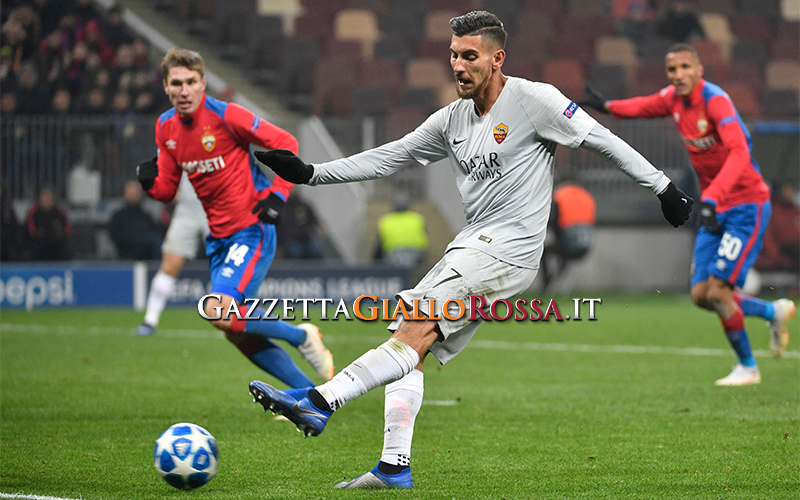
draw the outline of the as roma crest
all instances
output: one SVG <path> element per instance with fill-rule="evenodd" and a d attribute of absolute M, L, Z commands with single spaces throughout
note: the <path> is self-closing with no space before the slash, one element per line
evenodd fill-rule
<path fill-rule="evenodd" d="M 505 124 L 501 123 L 494 128 L 493 132 L 494 138 L 498 144 L 502 143 L 506 137 L 508 133 L 508 128 Z"/>
<path fill-rule="evenodd" d="M 215 147 L 216 139 L 214 135 L 210 131 L 210 127 L 205 127 L 203 136 L 201 138 L 201 142 L 204 148 L 207 152 L 211 152 Z"/>

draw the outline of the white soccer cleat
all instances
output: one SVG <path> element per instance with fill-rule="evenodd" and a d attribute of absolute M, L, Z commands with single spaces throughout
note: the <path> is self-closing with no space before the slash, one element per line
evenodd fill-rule
<path fill-rule="evenodd" d="M 761 382 L 760 372 L 757 366 L 751 367 L 746 367 L 741 364 L 737 364 L 729 375 L 721 379 L 715 381 L 715 386 L 741 386 L 757 384 Z"/>
<path fill-rule="evenodd" d="M 796 307 L 793 301 L 784 298 L 772 302 L 775 313 L 773 320 L 767 322 L 771 332 L 770 347 L 772 354 L 775 359 L 780 359 L 784 356 L 789 340 L 788 326 L 795 313 Z"/>
<path fill-rule="evenodd" d="M 319 331 L 318 327 L 310 323 L 303 323 L 298 326 L 306 331 L 306 341 L 297 348 L 304 358 L 315 370 L 324 381 L 330 380 L 334 374 L 334 370 L 333 357 L 330 351 L 326 348 L 321 339 L 322 336 Z"/>

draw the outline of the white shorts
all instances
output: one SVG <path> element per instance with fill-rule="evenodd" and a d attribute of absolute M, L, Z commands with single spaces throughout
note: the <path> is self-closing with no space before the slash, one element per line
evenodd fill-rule
<path fill-rule="evenodd" d="M 488 313 L 491 302 L 498 299 L 506 299 L 526 291 L 534 281 L 538 270 L 520 267 L 502 261 L 482 251 L 471 248 L 456 248 L 447 252 L 443 257 L 422 279 L 414 288 L 397 293 L 396 298 L 403 301 L 410 312 L 414 299 L 419 299 L 419 310 L 430 317 L 430 299 L 434 299 L 434 314 L 443 318 L 437 322 L 441 333 L 440 337 L 429 350 L 441 364 L 445 364 L 463 350 L 481 325 L 484 319 L 469 320 L 470 295 L 479 295 L 485 297 L 484 310 Z M 459 320 L 447 320 L 442 313 L 442 305 L 450 299 L 459 299 L 464 305 L 466 310 Z M 458 305 L 450 302 L 448 308 L 451 318 L 457 315 Z M 396 331 L 403 320 L 402 316 L 387 327 L 391 331 Z"/>
<path fill-rule="evenodd" d="M 179 201 L 176 205 L 161 249 L 163 253 L 171 253 L 190 260 L 196 257 L 198 250 L 198 244 L 210 233 L 206 215 L 200 202 L 192 203 Z"/>

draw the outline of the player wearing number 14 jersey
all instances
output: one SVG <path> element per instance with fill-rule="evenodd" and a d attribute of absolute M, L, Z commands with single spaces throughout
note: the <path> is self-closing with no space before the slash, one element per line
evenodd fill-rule
<path fill-rule="evenodd" d="M 694 48 L 686 44 L 677 44 L 668 50 L 665 58 L 666 74 L 672 84 L 653 95 L 622 100 L 605 101 L 600 94 L 587 85 L 587 98 L 583 103 L 619 118 L 671 117 L 676 125 L 696 171 L 702 192 L 699 214 L 701 225 L 695 241 L 690 295 L 695 304 L 718 314 L 727 337 L 739 361 L 731 374 L 716 381 L 716 385 L 724 386 L 747 385 L 761 382 L 760 373 L 752 352 L 744 323 L 744 315 L 760 316 L 769 322 L 772 335 L 771 347 L 774 357 L 782 358 L 789 340 L 787 326 L 796 309 L 794 303 L 784 298 L 771 303 L 735 292 L 734 287 L 743 285 L 749 269 L 758 257 L 771 212 L 770 193 L 752 156 L 750 135 L 728 95 L 719 87 L 702 79 L 703 67 Z"/>
<path fill-rule="evenodd" d="M 170 49 L 163 59 L 164 88 L 174 108 L 161 115 L 156 125 L 155 135 L 159 153 L 157 158 L 140 164 L 136 170 L 140 181 L 148 196 L 167 203 L 174 198 L 183 172 L 187 174 L 207 215 L 210 233 L 205 246 L 211 272 L 212 296 L 203 305 L 206 318 L 216 327 L 224 331 L 227 338 L 256 365 L 293 388 L 306 388 L 314 384 L 273 339 L 284 340 L 298 349 L 324 381 L 333 375 L 332 356 L 322 343 L 318 329 L 312 324 L 293 325 L 277 320 L 246 321 L 229 314 L 232 302 L 242 303 L 244 298 L 254 298 L 271 264 L 276 248 L 276 225 L 292 184 L 276 176 L 272 185 L 257 165 L 250 151 L 250 143 L 269 148 L 287 148 L 297 152 L 298 143 L 291 134 L 261 119 L 245 108 L 217 100 L 205 94 L 204 62 L 198 53 L 187 50 Z M 251 316 L 266 317 L 265 312 L 259 309 L 251 312 Z M 250 306 L 242 305 L 242 315 Z"/>

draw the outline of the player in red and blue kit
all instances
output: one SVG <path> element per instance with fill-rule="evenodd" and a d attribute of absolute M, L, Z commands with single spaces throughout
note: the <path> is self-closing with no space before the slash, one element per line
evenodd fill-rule
<path fill-rule="evenodd" d="M 719 87 L 702 79 L 703 67 L 694 48 L 687 44 L 676 44 L 668 50 L 665 59 L 667 77 L 673 83 L 653 95 L 628 99 L 607 101 L 587 84 L 586 98 L 582 103 L 604 112 L 611 112 L 616 119 L 671 117 L 678 129 L 698 177 L 702 192 L 699 214 L 701 223 L 694 246 L 691 296 L 695 305 L 718 313 L 728 339 L 738 358 L 739 362 L 730 375 L 716 381 L 716 385 L 727 386 L 756 384 L 761 381 L 760 373 L 752 352 L 744 323 L 744 315 L 760 316 L 769 322 L 771 333 L 771 349 L 776 358 L 783 357 L 789 339 L 787 326 L 795 310 L 795 303 L 785 298 L 771 303 L 733 291 L 735 286 L 742 287 L 750 268 L 758 257 L 771 212 L 770 193 L 752 156 L 750 135 L 728 95 Z"/>
<path fill-rule="evenodd" d="M 314 384 L 295 364 L 286 351 L 272 340 L 281 339 L 296 347 L 325 381 L 333 376 L 333 356 L 325 347 L 315 326 L 307 323 L 296 326 L 277 319 L 248 321 L 225 313 L 231 310 L 231 302 L 242 303 L 245 298 L 254 298 L 272 262 L 276 248 L 276 223 L 293 184 L 276 176 L 273 185 L 257 165 L 250 151 L 250 143 L 270 149 L 289 149 L 297 152 L 298 143 L 291 134 L 261 119 L 242 106 L 217 100 L 205 94 L 204 62 L 198 53 L 182 49 L 170 49 L 163 59 L 164 88 L 174 107 L 159 117 L 155 131 L 158 157 L 137 166 L 137 175 L 142 186 L 150 197 L 166 203 L 174 199 L 182 173 L 186 171 L 207 215 L 210 232 L 206 242 L 206 252 L 209 259 L 212 286 L 211 295 L 202 303 L 204 315 L 214 326 L 224 331 L 227 338 L 256 365 L 293 388 L 306 388 Z M 258 308 L 251 316 L 264 317 L 266 312 Z M 242 305 L 241 315 L 250 307 Z"/>

